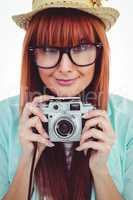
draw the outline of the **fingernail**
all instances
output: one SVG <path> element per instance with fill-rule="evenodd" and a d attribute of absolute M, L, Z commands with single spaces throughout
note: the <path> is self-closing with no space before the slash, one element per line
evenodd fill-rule
<path fill-rule="evenodd" d="M 88 117 L 88 113 L 86 113 L 81 117 L 86 118 Z"/>
<path fill-rule="evenodd" d="M 54 98 L 56 96 L 49 96 L 49 98 Z"/>
<path fill-rule="evenodd" d="M 43 122 L 48 122 L 48 120 L 43 114 Z"/>
<path fill-rule="evenodd" d="M 84 150 L 84 155 L 87 156 L 87 150 Z"/>
<path fill-rule="evenodd" d="M 49 137 L 44 130 L 44 135 L 45 133 L 44 138 L 45 136 L 48 140 L 49 138 Z"/>
<path fill-rule="evenodd" d="M 78 147 L 74 150 L 80 151 L 80 147 Z"/>
<path fill-rule="evenodd" d="M 55 146 L 55 144 L 54 144 L 50 142 L 49 141 L 48 146 L 51 147 Z"/>

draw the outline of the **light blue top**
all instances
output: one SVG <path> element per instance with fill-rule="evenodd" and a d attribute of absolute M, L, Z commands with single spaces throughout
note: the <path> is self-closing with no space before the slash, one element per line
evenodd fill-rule
<path fill-rule="evenodd" d="M 108 162 L 109 171 L 117 188 L 122 195 L 125 200 L 133 200 L 133 192 L 132 194 L 133 188 L 133 102 L 129 100 L 119 96 L 115 95 L 110 95 L 108 107 L 108 115 L 111 121 L 113 127 L 117 135 L 117 139 L 112 149 L 109 157 Z M 19 141 L 18 136 L 18 127 L 19 105 L 19 96 L 14 96 L 0 102 L 0 200 L 8 190 L 12 181 L 16 171 L 21 150 Z M 31 200 L 37 200 L 36 193 L 35 191 Z M 91 200 L 95 200 L 95 193 L 93 189 Z"/>

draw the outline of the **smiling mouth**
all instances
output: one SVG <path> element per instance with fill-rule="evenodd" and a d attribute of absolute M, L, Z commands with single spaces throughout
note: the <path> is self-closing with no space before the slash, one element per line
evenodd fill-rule
<path fill-rule="evenodd" d="M 69 85 L 73 84 L 76 80 L 78 78 L 73 78 L 75 79 L 56 79 L 57 83 L 60 85 Z"/>

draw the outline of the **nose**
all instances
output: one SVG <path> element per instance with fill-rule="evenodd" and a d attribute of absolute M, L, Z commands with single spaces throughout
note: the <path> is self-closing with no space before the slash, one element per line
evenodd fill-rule
<path fill-rule="evenodd" d="M 73 69 L 73 64 L 70 59 L 68 55 L 66 54 L 68 53 L 64 53 L 62 56 L 61 60 L 58 67 L 58 70 L 63 73 L 64 72 L 71 72 Z"/>

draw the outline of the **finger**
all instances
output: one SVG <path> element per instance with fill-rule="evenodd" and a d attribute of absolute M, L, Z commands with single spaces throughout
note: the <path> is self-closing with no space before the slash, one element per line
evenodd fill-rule
<path fill-rule="evenodd" d="M 26 139 L 31 142 L 36 142 L 44 144 L 47 146 L 51 147 L 56 146 L 54 144 L 47 139 L 41 136 L 42 135 L 35 134 L 31 133 L 33 134 L 29 134 L 25 135 L 25 139 Z"/>
<path fill-rule="evenodd" d="M 31 118 L 26 122 L 25 126 L 26 128 L 30 128 L 35 127 L 40 134 L 44 137 L 49 138 L 49 137 L 44 128 L 43 127 L 42 123 L 39 118 L 38 116 L 35 116 Z"/>
<path fill-rule="evenodd" d="M 85 141 L 91 138 L 93 139 L 93 138 L 103 141 L 107 141 L 107 136 L 105 134 L 104 135 L 102 131 L 92 128 L 93 129 L 89 129 L 89 130 L 85 132 L 81 135 L 80 144 L 84 143 Z"/>
<path fill-rule="evenodd" d="M 85 142 L 85 141 L 89 139 L 91 140 L 95 139 L 100 141 L 101 142 L 106 143 L 110 145 L 113 145 L 116 139 L 116 138 L 115 134 L 111 135 L 113 134 L 108 135 L 110 134 L 105 134 L 101 131 L 98 130 L 94 128 L 91 129 L 83 134 L 81 137 L 80 141 L 80 145 Z"/>
<path fill-rule="evenodd" d="M 109 151 L 111 149 L 111 145 L 106 144 L 105 146 L 102 142 L 89 141 L 87 142 L 86 142 L 76 148 L 77 151 L 81 151 L 89 149 L 97 150 L 103 152 Z"/>
<path fill-rule="evenodd" d="M 85 123 L 85 127 L 84 125 L 83 132 L 84 132 L 93 127 L 96 127 L 97 125 L 100 126 L 101 129 L 105 132 L 109 132 L 110 131 L 111 133 L 110 128 L 112 131 L 111 125 L 110 127 L 110 122 L 109 122 L 104 118 L 100 116 L 101 117 L 97 117 L 87 120 Z"/>
<path fill-rule="evenodd" d="M 84 151 L 84 155 L 87 156 L 87 151 L 89 150 L 85 149 Z"/>
<path fill-rule="evenodd" d="M 42 120 L 43 122 L 45 117 L 46 118 L 39 107 L 37 107 L 37 104 L 43 101 L 47 101 L 55 96 L 46 95 L 42 95 L 42 96 L 35 97 L 32 102 L 28 102 L 26 103 L 23 111 L 22 114 L 21 120 L 28 120 L 29 116 L 32 114 L 37 115 L 38 112 L 38 117 L 39 115 Z M 35 108 L 37 109 L 34 109 Z"/>
<path fill-rule="evenodd" d="M 34 98 L 32 102 L 35 103 L 41 103 L 45 101 L 48 101 L 52 98 L 54 98 L 54 96 L 46 95 L 43 95 L 35 97 Z"/>
<path fill-rule="evenodd" d="M 26 105 L 23 111 L 22 118 L 21 117 L 21 122 L 24 122 L 28 120 L 31 114 L 36 115 L 44 122 L 47 122 L 48 120 L 39 107 L 37 107 L 32 103 L 28 102 L 27 104 L 26 102 Z"/>
<path fill-rule="evenodd" d="M 108 114 L 105 110 L 95 109 L 96 110 L 92 110 L 88 112 L 86 112 L 83 116 L 83 118 L 87 119 L 100 116 L 105 117 L 108 121 L 109 119 Z"/>

